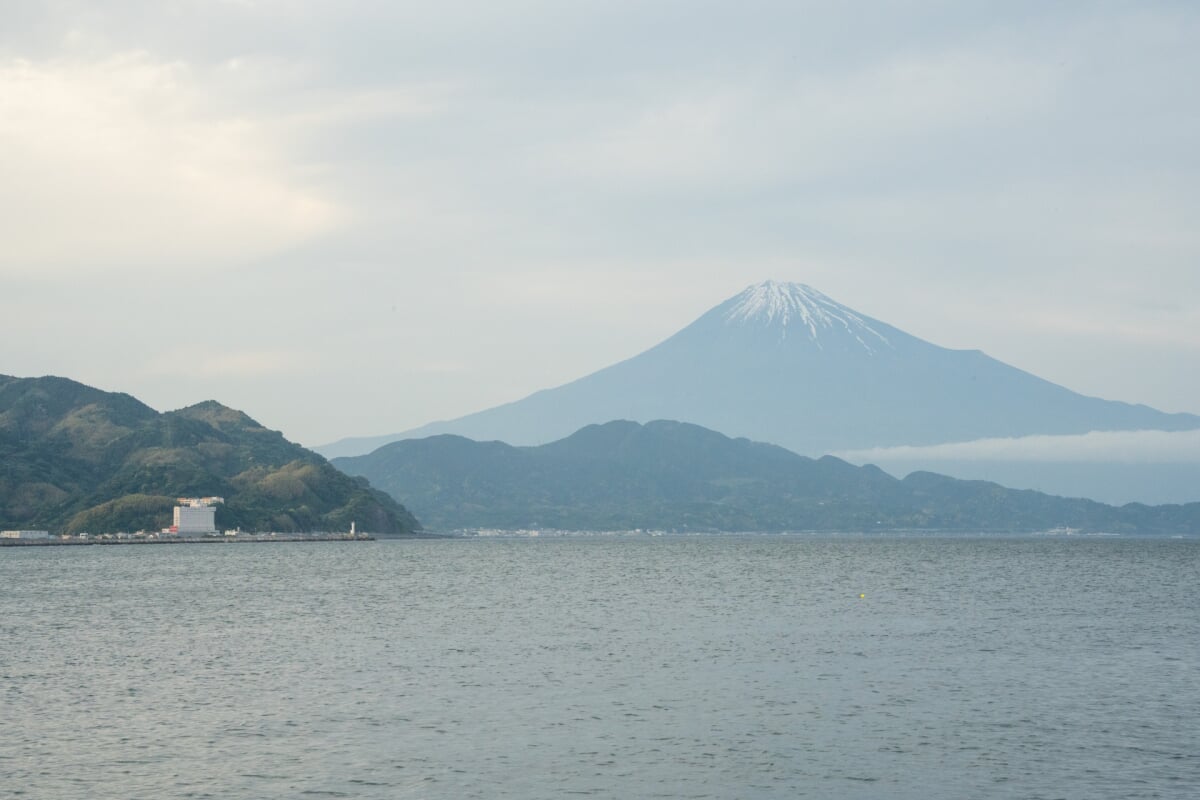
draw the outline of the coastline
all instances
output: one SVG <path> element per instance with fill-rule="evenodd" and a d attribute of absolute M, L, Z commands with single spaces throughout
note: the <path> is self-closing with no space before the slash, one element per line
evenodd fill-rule
<path fill-rule="evenodd" d="M 24 539 L 0 540 L 0 547 L 92 546 L 97 545 L 173 545 L 251 543 L 373 541 L 376 537 L 367 534 L 327 533 L 258 533 L 227 536 L 187 537 L 176 536 L 155 538 L 126 536 L 120 537 L 70 538 Z"/>

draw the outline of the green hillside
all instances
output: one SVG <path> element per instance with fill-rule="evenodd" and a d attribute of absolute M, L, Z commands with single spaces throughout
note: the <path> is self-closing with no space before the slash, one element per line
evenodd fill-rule
<path fill-rule="evenodd" d="M 217 527 L 286 532 L 348 529 L 353 520 L 360 531 L 400 535 L 421 527 L 405 508 L 361 479 L 348 477 L 319 456 L 291 442 L 242 413 L 212 401 L 161 414 L 128 395 L 106 392 L 60 377 L 24 378 L 0 376 L 0 528 L 45 528 L 56 532 L 157 530 L 170 524 L 175 497 L 222 495 L 227 503 L 217 508 Z"/>
<path fill-rule="evenodd" d="M 872 466 L 858 467 L 829 456 L 814 460 L 775 446 L 727 437 L 695 425 L 666 421 L 639 424 L 619 421 L 589 426 L 562 440 L 537 447 L 513 447 L 501 442 L 480 442 L 449 435 L 393 442 L 366 456 L 334 459 L 333 464 L 351 474 L 364 476 L 415 511 L 430 527 L 446 529 L 480 527 L 615 530 L 640 528 L 689 531 L 882 530 L 1033 531 L 1059 527 L 1126 533 L 1200 533 L 1200 505 L 1113 507 L 1096 502 L 1007 489 L 994 483 L 958 480 L 930 473 L 914 473 L 901 481 Z"/>

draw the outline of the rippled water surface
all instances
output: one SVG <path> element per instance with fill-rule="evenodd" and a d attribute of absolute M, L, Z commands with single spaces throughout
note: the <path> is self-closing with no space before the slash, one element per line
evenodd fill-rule
<path fill-rule="evenodd" d="M 1180 798 L 1200 795 L 1200 540 L 714 537 L 710 538 L 400 541 L 360 543 L 8 549 L 0 557 L 0 796 L 43 798 L 557 798 L 572 795 L 624 798 Z"/>

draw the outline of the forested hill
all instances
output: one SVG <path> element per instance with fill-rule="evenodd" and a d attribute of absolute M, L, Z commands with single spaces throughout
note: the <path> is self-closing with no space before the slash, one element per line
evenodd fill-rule
<path fill-rule="evenodd" d="M 227 503 L 217 508 L 217 527 L 283 531 L 348 530 L 353 520 L 360 531 L 399 535 L 421 527 L 408 511 L 389 496 L 333 468 L 324 458 L 291 442 L 242 413 L 213 401 L 162 414 L 126 394 L 105 392 L 61 377 L 21 378 L 0 375 L 0 528 L 46 528 L 55 532 L 155 530 L 169 525 L 177 496 L 223 496 Z"/>
<path fill-rule="evenodd" d="M 646 424 L 619 421 L 585 427 L 563 440 L 536 447 L 514 447 L 501 442 L 478 442 L 449 434 L 391 443 L 366 456 L 334 459 L 333 464 L 351 474 L 361 475 L 408 506 L 431 528 L 541 528 L 614 530 L 643 528 L 682 531 L 882 530 L 1033 531 L 1059 527 L 1127 533 L 1200 533 L 1200 503 L 1178 506 L 1113 506 L 919 472 L 899 480 L 872 466 L 858 467 L 829 456 L 814 460 L 775 446 L 728 437 L 695 425 L 661 420 Z"/>

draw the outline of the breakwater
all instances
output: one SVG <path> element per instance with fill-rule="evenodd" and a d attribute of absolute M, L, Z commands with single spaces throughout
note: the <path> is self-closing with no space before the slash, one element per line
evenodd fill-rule
<path fill-rule="evenodd" d="M 259 543 L 308 542 L 374 541 L 374 537 L 368 534 L 328 533 L 261 533 L 247 534 L 241 533 L 236 535 L 195 537 L 173 536 L 150 537 L 130 535 L 126 536 L 70 537 L 58 537 L 43 539 L 0 539 L 0 547 L 92 546 L 99 545 L 169 545 Z"/>

